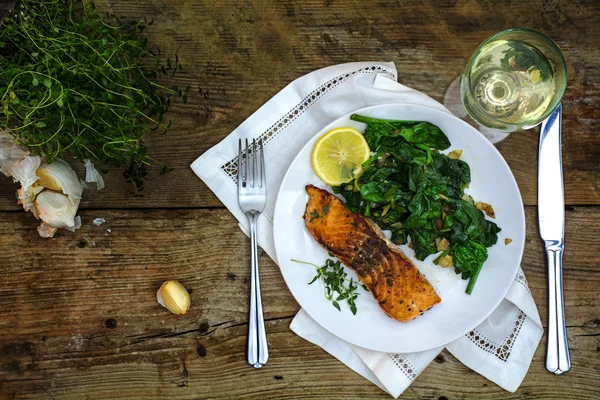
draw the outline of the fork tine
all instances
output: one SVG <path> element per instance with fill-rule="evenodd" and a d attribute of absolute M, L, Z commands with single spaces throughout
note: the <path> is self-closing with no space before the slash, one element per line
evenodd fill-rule
<path fill-rule="evenodd" d="M 257 171 L 257 186 L 261 188 L 262 188 L 262 176 L 263 172 L 262 167 L 262 152 L 260 146 L 260 140 L 259 140 L 256 145 L 256 149 L 257 155 L 256 154 Z"/>
<path fill-rule="evenodd" d="M 253 187 L 259 185 L 258 179 L 257 156 L 258 158 L 257 151 L 258 149 L 256 143 L 256 139 L 253 139 L 252 146 L 252 177 Z"/>
<path fill-rule="evenodd" d="M 248 187 L 249 183 L 248 167 L 249 161 L 248 140 L 246 137 L 245 142 L 245 146 L 246 144 L 245 151 L 245 162 L 244 167 L 245 165 L 244 171 L 245 183 L 245 187 Z"/>
<path fill-rule="evenodd" d="M 264 149 L 264 143 L 263 139 L 261 139 L 259 145 L 260 143 L 260 184 L 261 188 L 265 189 L 266 187 L 266 175 L 265 170 Z"/>
<path fill-rule="evenodd" d="M 238 185 L 238 191 L 243 187 L 243 183 L 242 164 L 243 160 L 242 155 L 242 141 L 243 140 L 239 139 L 238 154 L 238 165 L 237 169 L 238 175 L 237 173 Z"/>

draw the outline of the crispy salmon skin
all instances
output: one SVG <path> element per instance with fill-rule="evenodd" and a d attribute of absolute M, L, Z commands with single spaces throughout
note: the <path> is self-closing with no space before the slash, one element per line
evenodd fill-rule
<path fill-rule="evenodd" d="M 309 184 L 306 188 L 309 198 L 304 216 L 306 227 L 314 239 L 327 250 L 333 254 L 346 266 L 353 269 L 378 302 L 382 310 L 389 316 L 401 322 L 409 322 L 441 301 L 434 288 L 397 246 L 387 240 L 380 229 L 372 221 L 361 215 L 349 211 L 343 202 L 330 193 Z"/>

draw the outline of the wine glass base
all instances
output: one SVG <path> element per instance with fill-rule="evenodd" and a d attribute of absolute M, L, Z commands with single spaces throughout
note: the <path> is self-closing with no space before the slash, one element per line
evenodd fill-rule
<path fill-rule="evenodd" d="M 497 130 L 480 125 L 469 116 L 467 111 L 462 102 L 460 94 L 460 75 L 451 82 L 444 95 L 443 104 L 452 114 L 468 123 L 476 129 L 488 139 L 491 143 L 496 144 L 507 138 L 510 134 L 510 133 Z"/>

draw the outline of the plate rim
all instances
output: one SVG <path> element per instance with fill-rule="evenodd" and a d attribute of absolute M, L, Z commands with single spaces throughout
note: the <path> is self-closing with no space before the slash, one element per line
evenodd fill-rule
<path fill-rule="evenodd" d="M 321 324 L 304 308 L 290 287 L 280 264 L 277 245 L 275 239 L 277 237 L 276 230 L 276 217 L 279 201 L 284 185 L 290 174 L 293 166 L 315 136 L 321 134 L 328 129 L 339 120 L 347 118 L 353 114 L 375 109 L 381 107 L 398 106 L 423 108 L 450 117 L 466 128 L 476 132 L 485 142 L 487 146 L 495 151 L 499 156 L 501 161 L 508 171 L 518 195 L 522 225 L 520 228 L 524 232 L 523 239 L 519 244 L 519 250 L 518 262 L 512 274 L 510 282 L 502 292 L 502 294 L 493 305 L 490 312 L 478 319 L 474 319 L 475 323 L 469 324 L 469 328 L 463 330 L 464 332 L 442 343 L 437 343 L 433 345 L 429 345 L 412 350 L 410 352 L 417 352 L 430 350 L 437 347 L 444 346 L 456 340 L 477 327 L 491 315 L 505 298 L 511 287 L 517 274 L 523 258 L 526 238 L 526 219 L 523 199 L 516 179 L 510 167 L 495 145 L 490 142 L 482 133 L 466 122 L 449 112 L 436 108 L 424 105 L 402 102 L 388 102 L 364 107 L 345 114 L 337 118 L 321 128 L 303 145 L 294 158 L 287 169 L 281 181 L 281 185 L 277 191 L 277 195 L 274 206 L 273 223 L 273 231 L 274 249 L 278 267 L 289 291 L 295 300 L 316 323 L 328 332 L 342 340 L 346 341 L 352 345 L 375 351 L 394 353 L 400 353 L 409 352 L 405 350 L 401 350 L 367 347 L 361 344 L 357 344 L 347 339 L 338 336 L 326 327 Z"/>

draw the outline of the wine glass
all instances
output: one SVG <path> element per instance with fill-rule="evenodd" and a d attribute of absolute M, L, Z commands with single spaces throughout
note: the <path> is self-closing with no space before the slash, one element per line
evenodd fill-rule
<path fill-rule="evenodd" d="M 499 142 L 513 132 L 532 128 L 546 119 L 559 104 L 566 88 L 567 72 L 565 61 L 561 51 L 553 40 L 541 33 L 530 29 L 518 28 L 500 32 L 483 42 L 468 59 L 460 76 L 450 85 L 444 97 L 444 105 L 455 115 L 477 125 L 480 131 L 493 143 Z"/>

